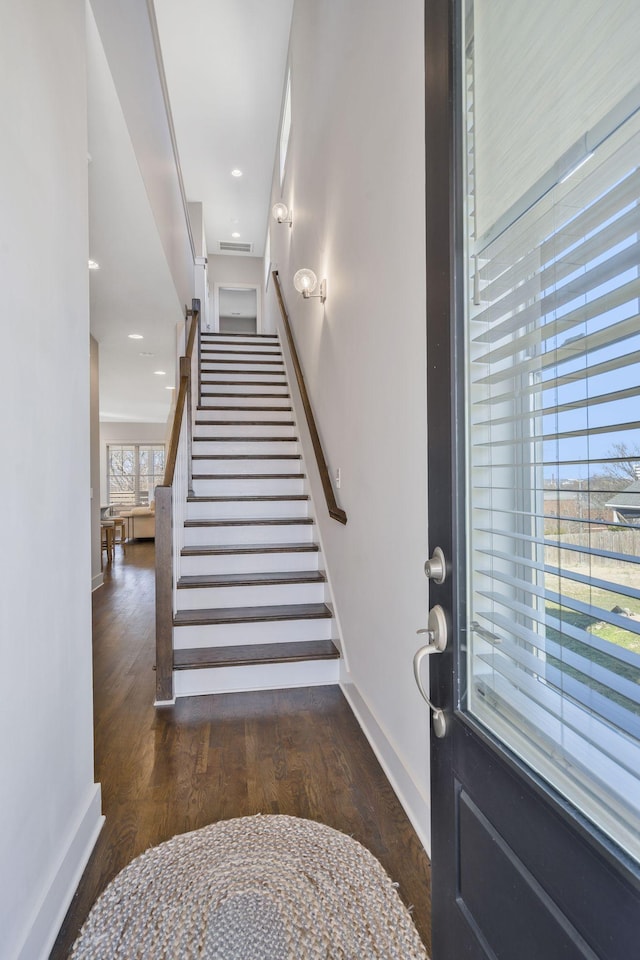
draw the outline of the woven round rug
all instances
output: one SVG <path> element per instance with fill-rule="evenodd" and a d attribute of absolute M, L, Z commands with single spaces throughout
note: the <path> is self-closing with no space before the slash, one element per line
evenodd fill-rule
<path fill-rule="evenodd" d="M 367 957 L 388 960 L 427 960 L 427 955 L 410 916 L 391 881 L 376 858 L 354 839 L 317 822 L 281 815 L 257 816 L 219 822 L 194 832 L 178 836 L 144 853 L 118 874 L 95 903 L 74 946 L 72 960 L 143 960 L 190 960 L 195 957 L 216 960 L 360 960 Z"/>

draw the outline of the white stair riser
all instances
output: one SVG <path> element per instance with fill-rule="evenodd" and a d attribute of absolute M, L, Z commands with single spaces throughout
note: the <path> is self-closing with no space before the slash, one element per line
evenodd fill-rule
<path fill-rule="evenodd" d="M 214 439 L 218 437 L 238 436 L 245 437 L 270 437 L 275 434 L 279 437 L 295 437 L 295 425 L 290 425 L 285 422 L 279 422 L 275 427 L 272 423 L 258 424 L 243 423 L 239 425 L 234 423 L 213 425 L 196 425 L 194 433 L 195 438 L 203 438 Z"/>
<path fill-rule="evenodd" d="M 283 369 L 273 368 L 262 370 L 257 369 L 245 370 L 233 369 L 227 367 L 216 369 L 212 368 L 203 370 L 201 380 L 203 385 L 209 383 L 218 381 L 247 383 L 259 381 L 268 383 L 285 381 L 285 373 Z"/>
<path fill-rule="evenodd" d="M 201 345 L 203 350 L 213 350 L 224 349 L 279 350 L 281 349 L 279 341 L 277 337 L 262 337 L 249 335 L 232 337 L 221 334 L 213 336 L 208 336 L 205 334 L 202 338 L 202 343 Z"/>
<path fill-rule="evenodd" d="M 234 393 L 230 396 L 225 395 L 229 392 L 221 388 L 218 392 L 223 395 L 217 396 L 203 397 L 200 405 L 199 414 L 208 417 L 222 412 L 214 408 L 225 407 L 229 408 L 244 407 L 278 407 L 290 413 L 291 401 L 287 394 L 279 394 L 274 397 L 264 396 L 253 394 L 249 396 Z"/>
<path fill-rule="evenodd" d="M 208 387 L 203 383 L 202 394 L 203 404 L 206 404 L 208 397 L 211 403 L 217 402 L 217 397 L 222 394 L 230 394 L 244 396 L 263 395 L 268 399 L 273 399 L 272 394 L 281 397 L 285 397 L 289 400 L 287 384 L 270 384 L 266 385 L 224 381 L 226 382 Z"/>
<path fill-rule="evenodd" d="M 210 428 L 210 421 L 280 421 L 290 421 L 293 416 L 292 409 L 281 406 L 277 409 L 267 409 L 267 400 L 263 405 L 265 409 L 234 409 L 230 403 L 223 409 L 200 411 L 197 418 L 199 422 L 196 425 L 196 432 L 201 428 Z"/>
<path fill-rule="evenodd" d="M 339 665 L 340 661 L 336 659 L 282 664 L 271 664 L 182 671 L 174 671 L 174 693 L 177 698 L 191 696 L 270 689 L 285 689 L 321 685 L 336 685 L 339 681 Z"/>
<path fill-rule="evenodd" d="M 280 605 L 299 603 L 323 603 L 325 599 L 325 583 L 303 583 L 301 584 L 286 584 L 252 585 L 228 587 L 205 587 L 177 589 L 177 604 L 179 610 L 192 609 L 203 609 Z"/>
<path fill-rule="evenodd" d="M 225 372 L 216 374 L 206 375 L 202 378 L 201 393 L 207 393 L 211 391 L 226 392 L 229 387 L 249 386 L 253 388 L 260 387 L 263 393 L 268 394 L 274 388 L 282 389 L 287 387 L 287 382 L 285 377 L 281 375 L 237 374 Z"/>
<path fill-rule="evenodd" d="M 184 556 L 180 558 L 180 571 L 183 576 L 230 574 L 284 572 L 317 570 L 319 566 L 319 551 L 280 553 L 237 554 L 193 556 Z"/>
<path fill-rule="evenodd" d="M 305 493 L 305 480 L 284 478 L 272 479 L 257 479 L 245 476 L 241 479 L 193 480 L 193 491 L 196 496 L 276 496 L 299 495 Z"/>
<path fill-rule="evenodd" d="M 274 347 L 258 349 L 250 345 L 244 349 L 240 346 L 234 347 L 227 346 L 218 347 L 206 346 L 202 351 L 201 355 L 202 363 L 218 363 L 222 360 L 231 360 L 241 363 L 268 360 L 277 360 L 282 361 L 282 352 L 278 347 Z"/>
<path fill-rule="evenodd" d="M 227 500 L 219 502 L 187 502 L 187 519 L 194 520 L 249 519 L 266 519 L 308 517 L 308 500 L 244 501 Z"/>
<path fill-rule="evenodd" d="M 303 524 L 261 525 L 248 523 L 239 525 L 212 527 L 185 527 L 185 546 L 206 546 L 212 544 L 216 545 L 286 543 L 292 542 L 299 543 L 311 543 L 314 539 L 314 524 L 309 523 Z"/>
<path fill-rule="evenodd" d="M 293 455 L 299 453 L 297 440 L 268 440 L 252 441 L 235 440 L 225 441 L 197 441 L 193 443 L 193 453 L 199 455 L 213 455 L 218 454 L 230 456 L 235 455 L 249 456 L 254 455 Z"/>
<path fill-rule="evenodd" d="M 225 459 L 212 459 L 206 458 L 193 461 L 193 472 L 196 476 L 204 474 L 237 474 L 241 472 L 249 477 L 254 474 L 273 473 L 297 473 L 302 471 L 302 459 L 288 457 L 280 459 L 249 459 L 239 460 L 232 457 Z"/>
<path fill-rule="evenodd" d="M 334 627 L 332 618 L 277 621 L 262 621 L 250 623 L 213 624 L 174 627 L 174 649 L 182 649 L 268 643 L 290 642 L 312 640 L 332 639 Z"/>
<path fill-rule="evenodd" d="M 244 372 L 249 374 L 267 372 L 267 373 L 274 372 L 284 375 L 284 364 L 277 358 L 267 358 L 263 361 L 258 358 L 253 358 L 259 362 L 249 362 L 234 358 L 214 359 L 216 358 L 206 359 L 202 360 L 201 371 L 202 375 L 217 372 L 231 373 Z M 231 363 L 226 361 L 230 359 Z"/>

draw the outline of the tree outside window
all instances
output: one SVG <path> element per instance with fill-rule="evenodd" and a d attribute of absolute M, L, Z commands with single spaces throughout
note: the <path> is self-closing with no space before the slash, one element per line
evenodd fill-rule
<path fill-rule="evenodd" d="M 109 504 L 116 507 L 147 505 L 153 500 L 155 487 L 163 481 L 164 473 L 165 451 L 163 445 L 145 444 L 109 444 L 107 448 L 107 491 Z"/>

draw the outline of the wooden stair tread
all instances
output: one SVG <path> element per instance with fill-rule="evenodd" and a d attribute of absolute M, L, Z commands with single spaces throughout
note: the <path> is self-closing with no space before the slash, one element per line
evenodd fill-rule
<path fill-rule="evenodd" d="M 201 396 L 217 397 L 229 397 L 250 396 L 252 398 L 263 398 L 272 399 L 277 398 L 286 399 L 290 399 L 289 394 L 279 394 L 261 393 L 241 394 L 237 392 L 208 392 L 203 390 L 201 392 Z M 199 410 L 212 409 L 207 405 L 199 404 L 197 408 Z"/>
<path fill-rule="evenodd" d="M 195 422 L 197 426 L 278 426 L 295 427 L 295 421 L 275 420 L 205 420 L 197 419 Z"/>
<path fill-rule="evenodd" d="M 214 474 L 192 474 L 192 480 L 285 480 L 301 480 L 307 476 L 303 473 L 287 473 L 265 474 L 248 474 L 244 473 L 238 474 L 231 474 L 218 473 Z"/>
<path fill-rule="evenodd" d="M 318 619 L 331 619 L 333 615 L 328 606 L 323 603 L 299 604 L 268 605 L 249 607 L 197 609 L 178 610 L 174 617 L 174 626 L 205 625 L 283 621 Z"/>
<path fill-rule="evenodd" d="M 201 385 L 204 387 L 228 387 L 232 386 L 241 387 L 286 387 L 287 383 L 275 383 L 271 380 L 208 380 Z M 204 389 L 200 391 L 200 396 L 205 397 L 230 396 L 246 396 L 246 394 L 223 394 L 213 393 Z M 289 393 L 255 393 L 248 396 L 261 397 L 288 397 Z M 248 372 L 247 376 L 254 376 L 256 375 Z"/>
<path fill-rule="evenodd" d="M 229 369 L 202 369 L 201 373 L 210 375 L 239 376 L 257 376 L 255 375 L 285 378 L 284 367 L 282 371 L 278 370 L 247 370 L 239 368 L 231 368 Z M 201 379 L 203 385 L 216 381 Z M 225 361 L 215 361 L 221 363 Z"/>
<path fill-rule="evenodd" d="M 219 405 L 211 405 L 205 407 L 199 406 L 198 410 L 213 410 L 238 411 L 240 410 L 253 412 L 258 411 L 272 412 L 279 411 L 292 411 L 292 406 L 245 406 Z M 207 422 L 205 421 L 195 421 L 198 422 Z"/>
<path fill-rule="evenodd" d="M 298 438 L 294 436 L 290 437 L 286 436 L 217 436 L 208 438 L 204 437 L 193 437 L 193 443 L 204 442 L 293 442 L 297 442 Z"/>
<path fill-rule="evenodd" d="M 291 543 L 263 544 L 249 544 L 188 546 L 182 547 L 181 556 L 208 556 L 245 554 L 319 552 L 319 544 L 313 543 L 289 542 Z"/>
<path fill-rule="evenodd" d="M 206 348 L 209 353 L 213 352 L 217 354 L 222 354 L 232 356 L 247 355 L 265 357 L 278 357 L 282 356 L 281 351 L 277 351 L 263 352 L 265 351 L 250 349 L 255 345 L 249 344 L 248 347 L 250 348 L 245 350 L 241 349 L 224 349 L 225 346 L 232 346 L 229 344 L 222 344 L 218 347 L 212 348 Z"/>
<path fill-rule="evenodd" d="M 290 454 L 199 454 L 192 454 L 192 460 L 288 460 L 301 460 L 302 456 L 299 454 L 292 453 Z"/>
<path fill-rule="evenodd" d="M 319 640 L 262 644 L 248 644 L 229 647 L 215 647 L 174 650 L 174 670 L 180 670 L 213 667 L 255 665 L 307 661 L 322 659 L 339 659 L 340 654 L 332 640 Z"/>
<path fill-rule="evenodd" d="M 218 338 L 241 337 L 247 339 L 270 339 L 277 340 L 277 334 L 266 334 L 248 333 L 234 332 L 212 331 L 202 331 L 202 337 Z"/>
<path fill-rule="evenodd" d="M 309 495 L 304 494 L 259 495 L 211 496 L 204 495 L 202 496 L 191 495 L 187 496 L 187 502 L 194 503 L 227 503 L 236 502 L 247 503 L 256 502 L 309 501 Z"/>
<path fill-rule="evenodd" d="M 198 527 L 248 526 L 251 525 L 261 526 L 270 525 L 298 525 L 302 524 L 309 525 L 314 523 L 313 518 L 303 517 L 296 518 L 254 518 L 248 519 L 240 518 L 209 520 L 211 519 L 195 520 L 191 519 L 185 520 L 184 525 L 189 528 Z"/>
<path fill-rule="evenodd" d="M 312 571 L 270 572 L 235 574 L 205 574 L 180 577 L 177 584 L 178 589 L 185 589 L 206 587 L 246 586 L 315 583 L 325 583 L 327 579 L 323 571 Z"/>
<path fill-rule="evenodd" d="M 223 364 L 257 365 L 281 366 L 284 367 L 283 361 L 278 359 L 239 359 L 236 357 L 232 359 L 223 358 L 214 360 L 212 356 L 203 356 L 206 354 L 218 356 L 220 351 L 204 347 L 201 352 L 202 356 L 202 364 L 206 363 Z M 264 355 L 271 357 L 272 355 Z"/>

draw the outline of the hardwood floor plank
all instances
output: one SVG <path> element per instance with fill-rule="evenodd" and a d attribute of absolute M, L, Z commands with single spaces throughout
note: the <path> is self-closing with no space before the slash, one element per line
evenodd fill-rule
<path fill-rule="evenodd" d="M 219 820 L 259 813 L 281 813 L 317 820 L 355 837 L 374 853 L 398 886 L 405 904 L 414 905 L 413 916 L 420 935 L 430 949 L 429 861 L 338 686 L 184 698 L 171 707 L 154 709 L 154 620 L 153 543 L 128 543 L 126 557 L 118 550 L 115 561 L 105 572 L 105 586 L 94 594 L 94 679 L 96 779 L 102 783 L 105 824 L 49 959 L 66 960 L 80 927 L 97 896 L 120 869 L 145 850 L 173 836 Z"/>

